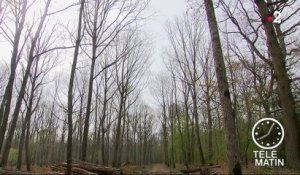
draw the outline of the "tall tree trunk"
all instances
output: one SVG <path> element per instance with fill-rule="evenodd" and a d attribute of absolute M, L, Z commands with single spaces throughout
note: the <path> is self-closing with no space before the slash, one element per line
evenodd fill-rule
<path fill-rule="evenodd" d="M 27 10 L 27 0 L 25 0 L 22 7 L 21 14 L 21 20 L 17 17 L 16 18 L 17 22 L 19 19 L 20 23 L 16 24 L 16 32 L 14 38 L 13 49 L 11 58 L 10 69 L 10 73 L 9 78 L 1 104 L 0 109 L 0 127 L 1 125 L 0 132 L 0 150 L 2 150 L 3 143 L 6 131 L 7 131 L 7 127 L 10 110 L 11 106 L 11 102 L 13 90 L 13 86 L 15 78 L 16 71 L 17 65 L 17 58 L 19 50 L 19 44 L 25 21 L 26 14 Z"/>
<path fill-rule="evenodd" d="M 21 87 L 20 91 L 15 108 L 12 119 L 12 122 L 9 130 L 8 133 L 7 139 L 1 151 L 2 158 L 1 159 L 1 165 L 6 165 L 9 153 L 10 147 L 11 149 L 11 144 L 15 130 L 18 118 L 22 103 L 25 93 L 26 87 L 31 69 L 34 59 L 34 53 L 36 46 L 37 41 L 40 36 L 41 31 L 46 18 L 48 14 L 48 10 L 50 5 L 51 0 L 48 0 L 45 7 L 43 14 L 43 15 L 39 24 L 36 32 L 32 42 L 28 58 L 28 61 L 25 73 Z"/>
<path fill-rule="evenodd" d="M 277 80 L 278 91 L 281 104 L 284 112 L 283 123 L 285 127 L 285 148 L 288 165 L 294 168 L 300 168 L 300 152 L 299 148 L 300 144 L 299 128 L 299 124 L 297 120 L 297 116 L 295 102 L 291 89 L 290 80 L 287 73 L 286 64 L 286 57 L 284 48 L 281 48 L 275 30 L 273 23 L 267 22 L 266 19 L 268 15 L 268 9 L 267 4 L 263 1 L 255 1 L 256 4 L 261 17 L 267 39 L 268 47 L 269 52 L 271 56 L 275 75 Z M 282 45 L 285 42 L 281 42 Z"/>
<path fill-rule="evenodd" d="M 83 136 L 82 149 L 82 158 L 81 156 L 82 161 L 86 161 L 87 159 L 87 152 L 88 138 L 89 126 L 89 122 L 91 111 L 93 88 L 94 76 L 94 72 L 96 61 L 96 39 L 94 39 L 93 44 L 94 42 L 92 51 L 93 53 L 92 60 L 90 72 L 89 85 L 87 102 L 86 115 L 85 119 Z"/>
<path fill-rule="evenodd" d="M 129 138 L 130 136 L 129 131 L 130 133 L 129 128 L 129 122 L 130 124 L 129 119 L 129 115 L 127 111 L 127 115 L 128 119 L 127 119 L 128 121 L 126 127 L 126 149 L 125 153 L 126 155 L 125 159 L 125 163 L 128 163 L 129 161 L 129 154 L 131 153 L 130 146 L 130 138 Z"/>
<path fill-rule="evenodd" d="M 163 121 L 162 125 L 163 129 L 163 137 L 164 153 L 164 160 L 166 165 L 168 166 L 170 165 L 169 162 L 168 147 L 168 139 L 167 124 L 167 120 L 166 107 L 164 99 L 164 95 L 163 97 Z"/>
<path fill-rule="evenodd" d="M 26 167 L 27 171 L 31 171 L 31 156 L 29 147 L 30 135 L 30 118 L 29 120 L 26 127 L 27 127 L 26 131 L 25 146 L 25 153 L 26 163 Z"/>
<path fill-rule="evenodd" d="M 95 160 L 95 164 L 99 164 L 100 158 L 100 151 L 99 146 L 101 149 L 100 144 L 100 140 L 102 140 L 101 137 L 101 126 L 99 123 L 97 131 L 97 137 L 95 143 L 96 141 L 95 151 L 96 151 L 95 155 L 96 154 Z"/>
<path fill-rule="evenodd" d="M 29 103 L 27 109 L 24 122 L 22 126 L 21 136 L 20 139 L 18 152 L 17 169 L 20 170 L 21 170 L 22 159 L 23 147 L 25 138 L 25 134 L 28 123 L 29 124 L 32 113 L 32 109 L 33 105 L 34 95 L 36 88 L 36 83 L 38 67 L 38 61 L 36 61 L 35 69 L 34 72 L 33 79 L 31 87 L 30 95 L 29 99 Z"/>
<path fill-rule="evenodd" d="M 101 149 L 102 155 L 101 153 L 102 158 L 102 162 L 104 166 L 106 162 L 106 154 L 109 154 L 105 152 L 105 124 L 107 112 L 107 106 L 108 98 L 107 100 L 108 87 L 107 83 L 108 83 L 107 73 L 107 69 L 105 69 L 104 72 L 104 94 L 103 101 L 102 113 L 102 117 L 100 122 L 101 132 L 102 130 L 101 137 Z"/>
<path fill-rule="evenodd" d="M 178 126 L 177 126 L 180 137 L 181 142 L 180 140 L 181 145 L 180 145 L 182 153 L 184 165 L 188 167 L 187 157 L 185 144 L 184 143 L 184 138 L 182 130 L 182 126 L 181 122 L 180 113 L 178 109 L 178 105 L 176 101 L 175 103 L 176 107 L 175 108 L 176 112 L 175 116 L 176 114 L 176 118 L 177 120 Z M 177 101 L 177 99 L 174 100 Z M 175 98 L 177 98 L 176 96 Z"/>
<path fill-rule="evenodd" d="M 212 135 L 212 121 L 211 108 L 211 104 L 210 100 L 211 100 L 209 95 L 210 89 L 209 85 L 207 85 L 206 94 L 207 92 L 206 97 L 206 106 L 207 110 L 208 124 L 208 154 L 209 164 L 212 165 L 213 163 L 213 152 Z"/>
<path fill-rule="evenodd" d="M 83 94 L 81 94 L 80 101 L 79 117 L 78 133 L 79 137 L 78 156 L 79 160 L 83 160 L 81 159 L 82 153 L 81 154 L 82 149 L 82 142 L 83 138 L 82 140 L 83 134 L 82 130 L 83 122 L 82 124 L 83 120 L 83 114 L 84 98 Z"/>
<path fill-rule="evenodd" d="M 125 103 L 127 102 L 124 102 L 124 108 L 122 116 L 123 116 L 122 127 L 121 135 L 120 139 L 121 143 L 120 141 L 120 147 L 118 151 L 118 166 L 121 165 L 122 158 L 123 154 L 123 147 L 125 142 L 124 139 L 125 141 L 124 136 L 125 132 L 126 120 L 127 115 L 126 114 L 125 107 L 126 109 L 126 105 Z"/>
<path fill-rule="evenodd" d="M 76 40 L 72 66 L 70 76 L 68 92 L 68 111 L 67 109 L 68 117 L 67 121 L 68 125 L 68 130 L 67 149 L 67 165 L 66 174 L 71 174 L 72 162 L 72 145 L 73 125 L 73 121 L 72 117 L 73 111 L 73 89 L 74 83 L 75 73 L 77 62 L 79 50 L 80 45 L 82 37 L 82 21 L 84 6 L 85 0 L 81 0 L 78 23 L 77 36 Z"/>
<path fill-rule="evenodd" d="M 115 167 L 119 166 L 118 161 L 118 156 L 120 145 L 121 128 L 121 124 L 122 118 L 123 117 L 125 116 L 122 116 L 123 112 L 123 108 L 126 108 L 122 105 L 124 105 L 124 98 L 125 92 L 121 92 L 120 98 L 119 109 L 119 110 L 117 118 L 117 122 L 116 135 L 113 156 L 113 160 L 112 165 Z"/>
<path fill-rule="evenodd" d="M 172 77 L 174 85 L 174 93 L 175 109 L 175 115 L 177 120 L 178 126 L 177 126 L 180 137 L 181 143 L 180 141 L 181 145 L 181 150 L 182 152 L 184 165 L 188 168 L 189 167 L 188 163 L 189 164 L 187 160 L 187 156 L 186 154 L 184 140 L 183 133 L 181 127 L 182 127 L 180 115 L 180 112 L 178 108 L 177 91 L 177 86 L 175 76 L 173 71 L 172 73 Z"/>
<path fill-rule="evenodd" d="M 98 124 L 98 97 L 97 97 L 99 94 L 99 85 L 97 85 L 95 97 L 96 97 L 95 100 L 95 105 L 94 109 L 95 113 L 93 114 L 95 114 L 94 125 L 93 142 L 92 147 L 91 158 L 91 162 L 94 163 L 95 163 L 95 160 L 98 161 L 96 160 L 98 156 L 97 154 L 99 145 L 98 147 L 98 145 L 100 136 L 99 136 L 98 127 L 99 127 Z"/>
<path fill-rule="evenodd" d="M 110 147 L 110 130 L 107 130 L 106 133 L 106 139 L 107 137 L 106 144 L 106 148 L 107 152 L 106 157 L 105 165 L 108 165 L 109 164 L 110 156 L 110 150 L 111 152 Z M 110 123 L 111 122 L 111 118 L 109 118 L 108 123 Z"/>
<path fill-rule="evenodd" d="M 173 105 L 175 104 L 172 104 L 172 100 L 170 100 L 169 108 L 170 108 L 169 110 L 171 126 L 170 125 L 171 129 L 170 127 L 171 133 L 171 159 L 172 167 L 175 168 L 175 159 L 174 144 L 174 121 L 175 115 L 174 117 L 174 112 Z M 170 95 L 172 96 L 173 94 L 171 93 Z"/>
<path fill-rule="evenodd" d="M 193 87 L 192 97 L 193 103 L 193 117 L 195 120 L 196 137 L 198 150 L 199 151 L 199 155 L 201 162 L 202 165 L 206 164 L 205 163 L 204 155 L 202 147 L 200 135 L 200 131 L 198 115 L 197 102 L 196 87 Z"/>
<path fill-rule="evenodd" d="M 209 26 L 212 43 L 213 53 L 215 65 L 216 76 L 217 78 L 219 94 L 224 118 L 225 130 L 226 139 L 227 145 L 227 149 L 228 169 L 230 174 L 243 174 L 241 169 L 239 152 L 238 141 L 236 130 L 234 111 L 233 111 L 228 82 L 226 75 L 226 71 L 223 54 L 219 33 L 218 26 L 215 14 L 213 3 L 211 0 L 204 0 L 206 10 L 207 18 Z"/>
<path fill-rule="evenodd" d="M 192 154 L 193 150 L 193 147 L 192 142 L 190 138 L 189 118 L 189 114 L 188 99 L 188 92 L 186 92 L 182 95 L 184 95 L 184 103 L 185 119 L 186 135 L 187 139 L 186 144 L 187 142 L 187 148 L 186 146 L 187 154 L 187 164 L 191 163 L 192 161 L 193 163 L 193 157 L 192 159 L 193 152 Z M 185 89 L 185 91 L 188 91 L 188 89 Z"/>
<path fill-rule="evenodd" d="M 23 149 L 23 145 L 25 138 L 26 130 L 27 126 L 26 128 L 27 122 L 25 122 L 29 119 L 25 118 L 27 117 L 27 113 L 28 113 L 27 111 L 25 116 L 24 123 L 22 125 L 22 129 L 19 143 L 18 150 L 17 166 L 17 169 L 20 170 L 21 170 L 22 158 Z"/>

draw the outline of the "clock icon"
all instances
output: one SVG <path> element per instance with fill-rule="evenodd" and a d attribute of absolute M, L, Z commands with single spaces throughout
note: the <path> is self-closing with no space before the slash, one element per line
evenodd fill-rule
<path fill-rule="evenodd" d="M 263 118 L 256 122 L 252 130 L 252 136 L 254 143 L 258 146 L 263 149 L 273 149 L 279 146 L 282 142 L 284 138 L 284 131 L 283 127 L 280 122 L 272 118 Z"/>

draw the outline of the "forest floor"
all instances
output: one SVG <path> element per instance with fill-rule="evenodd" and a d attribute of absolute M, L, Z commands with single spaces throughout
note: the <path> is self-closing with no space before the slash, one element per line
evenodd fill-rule
<path fill-rule="evenodd" d="M 127 175 L 132 175 L 134 174 L 139 175 L 137 174 L 144 175 L 162 175 L 173 174 L 171 175 L 184 174 L 179 171 L 186 168 L 183 165 L 177 164 L 175 169 L 165 166 L 167 165 L 161 164 L 151 164 L 153 165 L 143 166 L 135 166 L 133 165 L 125 166 L 121 168 L 124 174 Z M 243 170 L 243 174 L 248 175 L 255 175 L 259 174 L 270 175 L 300 175 L 300 171 L 289 168 L 283 167 L 257 167 L 253 165 L 248 165 L 250 166 L 243 166 L 242 169 Z M 226 174 L 227 170 L 225 169 L 227 169 L 225 164 L 221 164 L 221 168 L 212 171 L 219 175 L 224 174 Z M 197 173 L 189 173 L 192 174 L 199 174 L 199 172 Z"/>
<path fill-rule="evenodd" d="M 250 166 L 243 166 L 243 170 L 242 168 L 243 174 L 250 174 L 252 175 L 261 174 L 280 175 L 300 175 L 300 171 L 298 170 L 293 169 L 285 167 L 259 167 L 252 165 L 248 165 Z"/>
<path fill-rule="evenodd" d="M 152 175 L 156 174 L 154 175 L 158 174 L 162 175 L 167 174 L 176 173 L 178 172 L 173 172 L 176 170 L 171 169 L 164 164 L 154 164 L 152 165 L 151 165 L 149 169 L 146 173 L 148 175 Z"/>
<path fill-rule="evenodd" d="M 175 175 L 184 174 L 179 171 L 182 169 L 186 169 L 182 166 L 184 165 L 176 164 L 176 169 L 172 168 L 169 167 L 163 164 L 158 163 L 156 164 L 148 165 L 144 166 L 132 165 L 128 165 L 121 167 L 123 174 L 128 175 L 171 175 L 169 174 Z M 248 175 L 255 175 L 260 174 L 269 175 L 300 175 L 300 171 L 284 167 L 255 167 L 254 165 L 251 165 L 247 166 L 243 166 L 243 174 Z M 43 174 L 47 174 L 51 172 L 53 172 L 50 167 L 45 167 L 33 166 L 32 168 L 32 172 L 34 173 Z M 226 168 L 225 164 L 221 164 L 221 168 L 216 172 L 217 175 L 226 174 Z M 7 169 L 14 170 L 15 170 L 15 167 L 11 167 Z M 22 169 L 25 173 L 25 167 L 22 167 Z M 0 170 L 0 175 L 4 173 Z M 193 173 L 196 174 L 200 174 L 198 173 Z"/>
<path fill-rule="evenodd" d="M 157 175 L 161 175 L 178 174 L 182 174 L 179 170 L 173 169 L 163 164 L 151 164 L 153 165 L 143 166 L 128 165 L 121 168 L 124 174 L 128 174 L 129 175 L 134 174 Z"/>

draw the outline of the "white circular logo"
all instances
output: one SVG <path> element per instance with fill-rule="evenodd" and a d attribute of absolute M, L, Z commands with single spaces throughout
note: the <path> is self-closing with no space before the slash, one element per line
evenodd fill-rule
<path fill-rule="evenodd" d="M 273 149 L 279 146 L 282 142 L 284 138 L 284 129 L 280 122 L 272 118 L 263 118 L 256 122 L 252 130 L 252 138 L 255 144 L 259 147 L 263 149 Z"/>

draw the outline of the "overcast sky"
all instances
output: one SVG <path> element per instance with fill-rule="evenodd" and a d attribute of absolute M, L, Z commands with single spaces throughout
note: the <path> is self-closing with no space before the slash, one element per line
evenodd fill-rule
<path fill-rule="evenodd" d="M 167 43 L 167 34 L 165 30 L 165 25 L 167 20 L 171 20 L 175 18 L 175 16 L 179 16 L 185 12 L 187 3 L 186 0 L 151 0 L 149 6 L 147 10 L 147 14 L 153 14 L 150 18 L 146 20 L 142 28 L 146 33 L 149 37 L 152 42 L 152 48 L 153 50 L 151 58 L 151 62 L 150 73 L 154 76 L 160 72 L 164 69 L 163 62 L 161 54 Z M 68 10 L 60 13 L 54 16 L 55 20 L 51 17 L 53 21 L 59 21 L 60 23 L 67 24 L 69 20 L 71 21 L 77 18 L 78 14 L 78 8 L 74 6 L 73 10 Z M 12 47 L 1 37 L 0 44 L 1 60 L 1 64 L 10 65 L 10 60 Z M 64 0 L 66 1 L 58 0 L 53 0 L 50 11 L 55 11 L 63 8 L 74 2 L 74 0 Z M 157 104 L 150 93 L 148 87 L 142 92 L 142 98 L 145 102 L 147 104 L 153 107 Z M 57 69 L 61 70 L 63 66 L 65 71 L 71 66 L 72 59 L 66 61 L 59 65 Z M 39 8 L 44 6 L 40 6 Z"/>
<path fill-rule="evenodd" d="M 173 20 L 177 16 L 181 16 L 186 10 L 187 4 L 187 0 L 150 0 L 149 6 L 147 10 L 147 14 L 154 14 L 143 23 L 145 23 L 142 29 L 146 32 L 152 42 L 152 48 L 151 63 L 150 72 L 152 77 L 164 71 L 163 59 L 162 59 L 161 55 L 168 43 L 167 38 L 167 34 L 165 30 L 165 25 L 168 20 Z M 10 59 L 12 47 L 2 38 L 0 40 L 0 62 L 2 65 L 4 61 L 6 65 L 10 65 Z M 59 22 L 65 24 L 72 20 L 77 18 L 78 14 L 78 5 L 70 10 L 59 13 L 56 17 Z M 148 85 L 144 91 L 143 90 L 142 96 L 143 100 L 149 105 L 153 107 L 157 104 L 149 90 L 149 87 L 151 87 L 151 77 Z M 52 7 L 50 11 L 55 11 L 64 8 L 70 4 L 74 3 L 74 0 L 53 0 Z M 71 66 L 72 59 L 67 59 L 65 56 L 63 59 L 67 60 L 60 65 L 56 68 L 62 70 L 62 66 L 66 72 Z M 300 0 L 299 0 L 295 6 L 298 7 L 300 3 Z M 222 20 L 221 15 L 217 15 L 219 20 Z M 288 9 L 292 11 L 296 9 Z M 76 28 L 76 22 L 74 25 Z"/>
<path fill-rule="evenodd" d="M 165 24 L 167 20 L 172 20 L 176 16 L 178 16 L 184 13 L 186 8 L 186 4 L 185 0 L 151 0 L 149 11 L 156 13 L 148 20 L 149 22 L 145 25 L 146 32 L 150 34 L 152 40 L 154 45 L 154 49 L 153 64 L 151 67 L 151 70 L 157 72 L 161 71 L 162 67 L 162 60 L 160 57 L 161 51 L 162 53 L 162 48 L 166 45 L 167 39 L 167 34 L 165 31 Z"/>
<path fill-rule="evenodd" d="M 175 18 L 175 16 L 179 16 L 185 13 L 186 7 L 186 0 L 151 0 L 148 11 L 155 14 L 151 18 L 147 20 L 147 22 L 144 27 L 145 31 L 150 37 L 152 42 L 153 48 L 153 53 L 151 58 L 152 64 L 150 68 L 151 73 L 155 76 L 156 74 L 161 73 L 164 69 L 163 60 L 161 54 L 166 46 L 168 41 L 167 40 L 167 34 L 165 30 L 165 25 L 167 20 L 171 20 Z M 153 96 L 149 90 L 149 87 L 151 87 L 151 77 L 150 79 L 149 86 L 142 92 L 143 99 L 147 104 L 153 107 L 157 104 L 153 97 Z"/>

